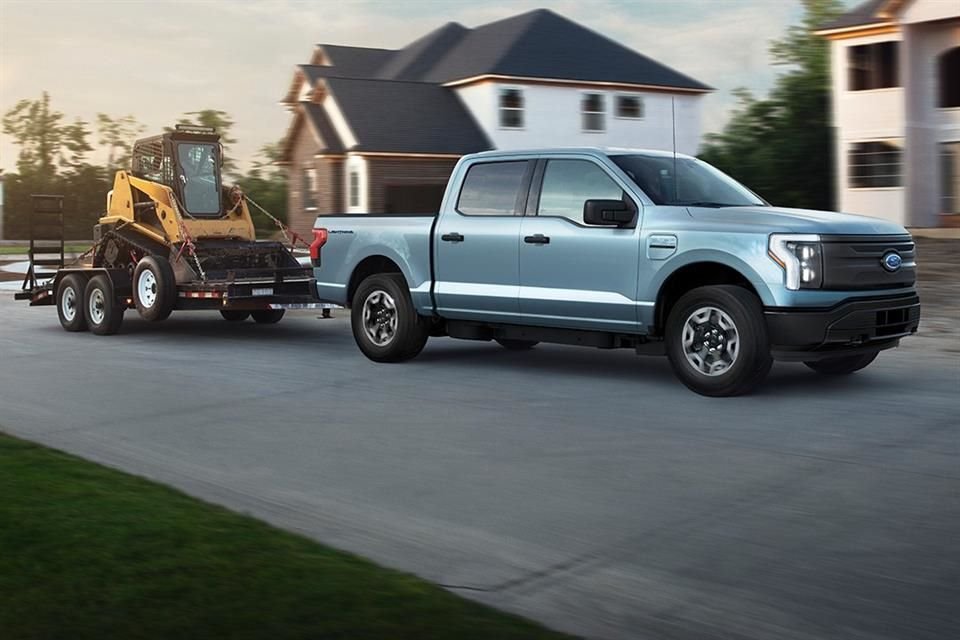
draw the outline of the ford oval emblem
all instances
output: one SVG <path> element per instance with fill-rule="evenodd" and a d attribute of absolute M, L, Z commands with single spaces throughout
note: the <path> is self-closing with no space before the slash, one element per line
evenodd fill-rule
<path fill-rule="evenodd" d="M 902 257 L 898 252 L 891 250 L 883 255 L 881 261 L 883 268 L 889 272 L 896 272 L 902 267 Z"/>

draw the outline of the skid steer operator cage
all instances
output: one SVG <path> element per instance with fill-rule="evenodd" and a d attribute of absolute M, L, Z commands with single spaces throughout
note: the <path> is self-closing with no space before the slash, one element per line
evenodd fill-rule
<path fill-rule="evenodd" d="M 135 177 L 165 185 L 173 190 L 181 206 L 191 217 L 206 218 L 218 218 L 224 215 L 221 173 L 223 153 L 219 138 L 213 128 L 177 125 L 175 130 L 160 135 L 138 140 L 134 145 L 131 161 L 131 173 Z"/>

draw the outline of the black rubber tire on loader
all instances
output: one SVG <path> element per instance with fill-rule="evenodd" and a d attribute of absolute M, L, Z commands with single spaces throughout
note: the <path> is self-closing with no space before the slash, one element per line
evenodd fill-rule
<path fill-rule="evenodd" d="M 399 362 L 411 359 L 421 352 L 429 338 L 430 328 L 429 321 L 417 313 L 413 305 L 406 282 L 401 274 L 387 273 L 372 275 L 363 280 L 357 289 L 353 299 L 351 311 L 351 322 L 354 338 L 361 351 L 370 359 L 377 362 Z M 369 334 L 365 324 L 364 311 L 369 302 L 373 313 L 384 313 L 385 324 L 393 326 L 391 320 L 395 316 L 396 322 L 392 334 L 385 330 L 385 340 L 379 345 Z M 366 319 L 376 325 L 375 318 Z"/>
<path fill-rule="evenodd" d="M 259 324 L 274 324 L 279 322 L 285 315 L 285 309 L 267 309 L 250 312 L 254 321 Z"/>
<path fill-rule="evenodd" d="M 132 284 L 134 302 L 138 312 L 143 319 L 152 322 L 165 320 L 173 310 L 177 299 L 176 281 L 172 267 L 166 258 L 151 255 L 143 258 L 139 261 L 134 272 Z"/>
<path fill-rule="evenodd" d="M 84 302 L 87 277 L 79 273 L 74 273 L 66 276 L 58 283 L 56 294 L 56 302 L 59 320 L 63 329 L 69 332 L 79 332 L 88 330 Z"/>
<path fill-rule="evenodd" d="M 772 365 L 767 328 L 760 301 L 755 294 L 741 287 L 733 285 L 713 285 L 693 289 L 682 296 L 672 307 L 667 320 L 665 333 L 667 354 L 675 374 L 688 388 L 702 395 L 719 397 L 740 395 L 750 392 L 766 377 Z M 683 343 L 683 329 L 693 314 L 707 308 L 719 309 L 732 320 L 738 339 L 738 346 L 734 361 L 726 369 L 714 374 L 705 373 L 697 368 L 688 360 Z"/>
<path fill-rule="evenodd" d="M 89 330 L 96 335 L 108 335 L 115 334 L 119 329 L 121 325 L 125 308 L 116 298 L 111 280 L 105 274 L 98 274 L 90 279 L 85 288 L 84 301 L 84 310 Z"/>

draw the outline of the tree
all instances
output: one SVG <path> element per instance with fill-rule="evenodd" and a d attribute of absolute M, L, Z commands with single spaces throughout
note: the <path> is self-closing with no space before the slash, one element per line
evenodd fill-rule
<path fill-rule="evenodd" d="M 186 112 L 176 124 L 210 127 L 216 130 L 220 137 L 224 150 L 223 169 L 225 173 L 235 173 L 237 164 L 229 157 L 228 148 L 237 141 L 230 137 L 229 133 L 235 123 L 226 111 L 212 109 L 205 109 L 197 111 Z"/>
<path fill-rule="evenodd" d="M 812 32 L 820 25 L 841 14 L 844 8 L 838 0 L 803 0 L 804 16 L 801 24 L 790 27 L 784 37 L 771 43 L 771 53 L 775 64 L 787 66 L 789 70 L 780 76 L 766 99 L 758 99 L 742 88 L 736 91 L 739 103 L 723 132 L 707 136 L 700 157 L 748 185 L 763 196 L 779 205 L 809 208 L 830 209 L 833 203 L 833 153 L 832 134 L 829 124 L 829 43 Z"/>
<path fill-rule="evenodd" d="M 281 143 L 263 145 L 250 171 L 238 180 L 238 184 L 249 197 L 275 217 L 283 221 L 287 221 L 287 191 L 288 187 L 286 173 L 276 165 L 281 153 Z M 276 224 L 262 213 L 255 205 L 251 204 L 250 209 L 255 226 L 262 232 L 271 233 L 276 231 Z"/>
<path fill-rule="evenodd" d="M 107 171 L 113 172 L 122 168 L 129 168 L 133 144 L 136 139 L 145 129 L 132 115 L 113 117 L 103 113 L 97 113 L 98 143 L 108 149 Z"/>
<path fill-rule="evenodd" d="M 25 179 L 31 179 L 38 186 L 45 186 L 54 183 L 58 167 L 73 170 L 85 163 L 85 153 L 92 150 L 86 138 L 89 134 L 84 121 L 77 119 L 71 124 L 66 124 L 62 113 L 51 109 L 49 93 L 44 92 L 38 100 L 22 99 L 4 115 L 2 121 L 3 132 L 11 136 L 20 148 L 17 164 L 18 174 Z"/>

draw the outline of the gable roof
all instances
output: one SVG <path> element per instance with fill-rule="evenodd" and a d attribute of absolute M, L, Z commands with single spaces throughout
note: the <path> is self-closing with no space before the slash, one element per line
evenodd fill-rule
<path fill-rule="evenodd" d="M 300 67 L 313 84 L 320 78 L 331 76 L 450 84 L 469 79 L 492 75 L 522 78 L 629 84 L 660 87 L 699 92 L 711 91 L 711 87 L 547 9 L 539 9 L 470 29 L 454 22 L 445 24 L 399 50 L 369 49 L 336 45 L 320 45 L 331 65 L 304 65 Z"/>
<path fill-rule="evenodd" d="M 344 114 L 358 142 L 350 151 L 393 153 L 465 154 L 492 148 L 490 141 L 455 93 L 446 88 L 435 84 L 388 80 L 329 77 L 325 81 L 330 94 Z"/>
<path fill-rule="evenodd" d="M 819 27 L 818 32 L 829 31 L 854 27 L 884 24 L 889 23 L 889 17 L 883 14 L 882 10 L 885 5 L 889 4 L 889 0 L 866 0 L 849 11 Z"/>

